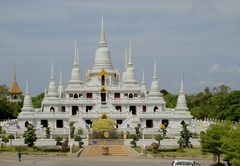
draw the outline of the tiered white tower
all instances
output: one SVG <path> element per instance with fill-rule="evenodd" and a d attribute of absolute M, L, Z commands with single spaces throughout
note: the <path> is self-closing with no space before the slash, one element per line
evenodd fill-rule
<path fill-rule="evenodd" d="M 51 75 L 48 88 L 42 103 L 42 107 L 34 110 L 32 106 L 27 85 L 23 108 L 18 119 L 19 124 L 23 129 L 26 122 L 33 123 L 41 132 L 43 127 L 50 127 L 52 134 L 69 134 L 69 123 L 73 121 L 76 128 L 81 128 L 85 130 L 87 126 L 91 126 L 93 120 L 98 118 L 102 113 L 106 113 L 111 118 L 116 120 L 116 128 L 120 131 L 134 131 L 135 126 L 138 124 L 145 128 L 147 133 L 156 133 L 159 129 L 160 124 L 164 124 L 168 126 L 169 132 L 179 132 L 181 120 L 191 124 L 191 116 L 187 109 L 185 94 L 183 90 L 183 78 L 181 81 L 181 87 L 176 108 L 166 108 L 164 98 L 160 91 L 157 73 L 157 63 L 155 60 L 152 81 L 149 93 L 147 93 L 147 88 L 145 82 L 145 75 L 143 70 L 141 85 L 136 78 L 133 63 L 132 45 L 131 41 L 125 55 L 125 65 L 122 77 L 118 70 L 114 68 L 111 59 L 111 55 L 106 40 L 104 21 L 102 16 L 100 32 L 100 36 L 96 52 L 92 69 L 89 69 L 86 74 L 86 80 L 84 82 L 80 72 L 79 53 L 76 42 L 73 55 L 73 65 L 70 79 L 65 89 L 62 83 L 62 74 L 60 74 L 60 82 L 57 90 L 52 64 L 51 71 Z M 25 114 L 28 112 L 32 114 Z"/>

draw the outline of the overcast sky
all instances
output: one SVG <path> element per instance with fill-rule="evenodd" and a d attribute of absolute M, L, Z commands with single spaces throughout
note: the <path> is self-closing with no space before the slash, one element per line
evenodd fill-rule
<path fill-rule="evenodd" d="M 132 39 L 133 64 L 138 79 L 141 83 L 141 72 L 144 67 L 146 80 L 149 89 L 152 77 L 154 58 L 157 62 L 157 70 L 159 78 L 160 87 L 174 93 L 178 93 L 180 77 L 184 72 L 186 93 L 191 94 L 202 90 L 207 86 L 211 87 L 225 84 L 234 89 L 240 89 L 240 0 L 234 0 L 113 0 L 43 0 L 39 1 L 25 0 L 1 0 L 0 5 L 0 84 L 11 86 L 14 63 L 16 65 L 18 82 L 23 91 L 25 91 L 25 80 L 29 75 L 31 95 L 35 95 L 43 91 L 50 78 L 51 61 L 54 63 L 56 80 L 58 84 L 60 70 L 62 69 L 65 87 L 69 80 L 73 62 L 74 39 L 79 42 L 81 72 L 84 80 L 86 71 L 92 67 L 96 48 L 99 37 L 101 15 L 104 15 L 107 42 L 111 52 L 111 57 L 115 68 L 122 72 L 124 64 L 125 49 Z"/>

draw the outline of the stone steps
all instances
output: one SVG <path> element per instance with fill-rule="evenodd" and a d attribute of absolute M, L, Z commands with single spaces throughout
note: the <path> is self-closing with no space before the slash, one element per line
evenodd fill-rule
<path fill-rule="evenodd" d="M 101 153 L 103 153 L 102 147 L 104 146 L 95 145 L 91 145 L 91 146 L 86 147 L 83 152 L 82 151 L 81 157 L 92 156 L 105 156 Z M 107 146 L 109 147 L 109 155 L 107 156 L 129 156 L 129 153 L 124 146 L 118 145 L 111 145 Z"/>

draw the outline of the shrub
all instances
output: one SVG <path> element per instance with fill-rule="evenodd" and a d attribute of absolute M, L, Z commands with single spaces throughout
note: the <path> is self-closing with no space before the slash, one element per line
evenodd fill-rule
<path fill-rule="evenodd" d="M 9 139 L 7 135 L 4 135 L 2 139 L 2 140 L 5 144 L 5 148 L 8 141 L 9 143 Z"/>
<path fill-rule="evenodd" d="M 209 165 L 212 166 L 227 166 L 223 163 L 218 162 L 220 163 L 216 163 Z"/>
<path fill-rule="evenodd" d="M 160 144 L 153 142 L 150 147 L 152 152 L 155 153 L 159 152 L 158 151 L 159 145 Z"/>
<path fill-rule="evenodd" d="M 59 135 L 58 135 L 55 137 L 56 145 L 62 145 L 61 141 L 64 139 Z"/>
<path fill-rule="evenodd" d="M 13 134 L 9 134 L 11 135 L 8 135 L 8 139 L 10 139 L 10 144 L 12 147 L 12 139 L 16 139 L 15 138 Z"/>
<path fill-rule="evenodd" d="M 132 139 L 135 141 L 138 141 L 139 139 L 137 135 L 135 134 L 131 134 L 130 137 Z"/>
<path fill-rule="evenodd" d="M 36 152 L 37 151 L 44 152 L 61 152 L 61 148 L 57 146 L 41 146 L 39 147 L 35 147 Z"/>
<path fill-rule="evenodd" d="M 175 147 L 171 147 L 173 148 L 159 148 L 158 151 L 163 152 L 176 152 L 178 149 Z"/>
<path fill-rule="evenodd" d="M 133 146 L 131 147 L 136 147 L 136 141 L 133 140 L 129 143 Z"/>
<path fill-rule="evenodd" d="M 79 144 L 80 149 L 84 143 L 83 144 L 82 139 L 80 135 L 76 135 L 74 138 L 74 141 L 77 141 Z"/>
<path fill-rule="evenodd" d="M 160 141 L 163 140 L 163 136 L 159 134 L 155 136 L 155 140 L 157 140 L 160 147 Z"/>

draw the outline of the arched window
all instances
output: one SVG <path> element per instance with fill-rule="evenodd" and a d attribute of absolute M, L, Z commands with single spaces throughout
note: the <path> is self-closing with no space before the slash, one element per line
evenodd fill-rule
<path fill-rule="evenodd" d="M 78 94 L 75 93 L 74 96 L 74 98 L 78 98 Z"/>
<path fill-rule="evenodd" d="M 158 107 L 156 105 L 153 110 L 155 112 L 159 111 L 158 110 Z"/>
<path fill-rule="evenodd" d="M 50 108 L 50 112 L 55 112 L 55 108 L 53 106 Z"/>
<path fill-rule="evenodd" d="M 102 104 L 106 104 L 106 90 L 103 88 L 101 91 L 101 102 Z"/>
<path fill-rule="evenodd" d="M 133 94 L 131 92 L 129 95 L 129 98 L 133 98 Z"/>

